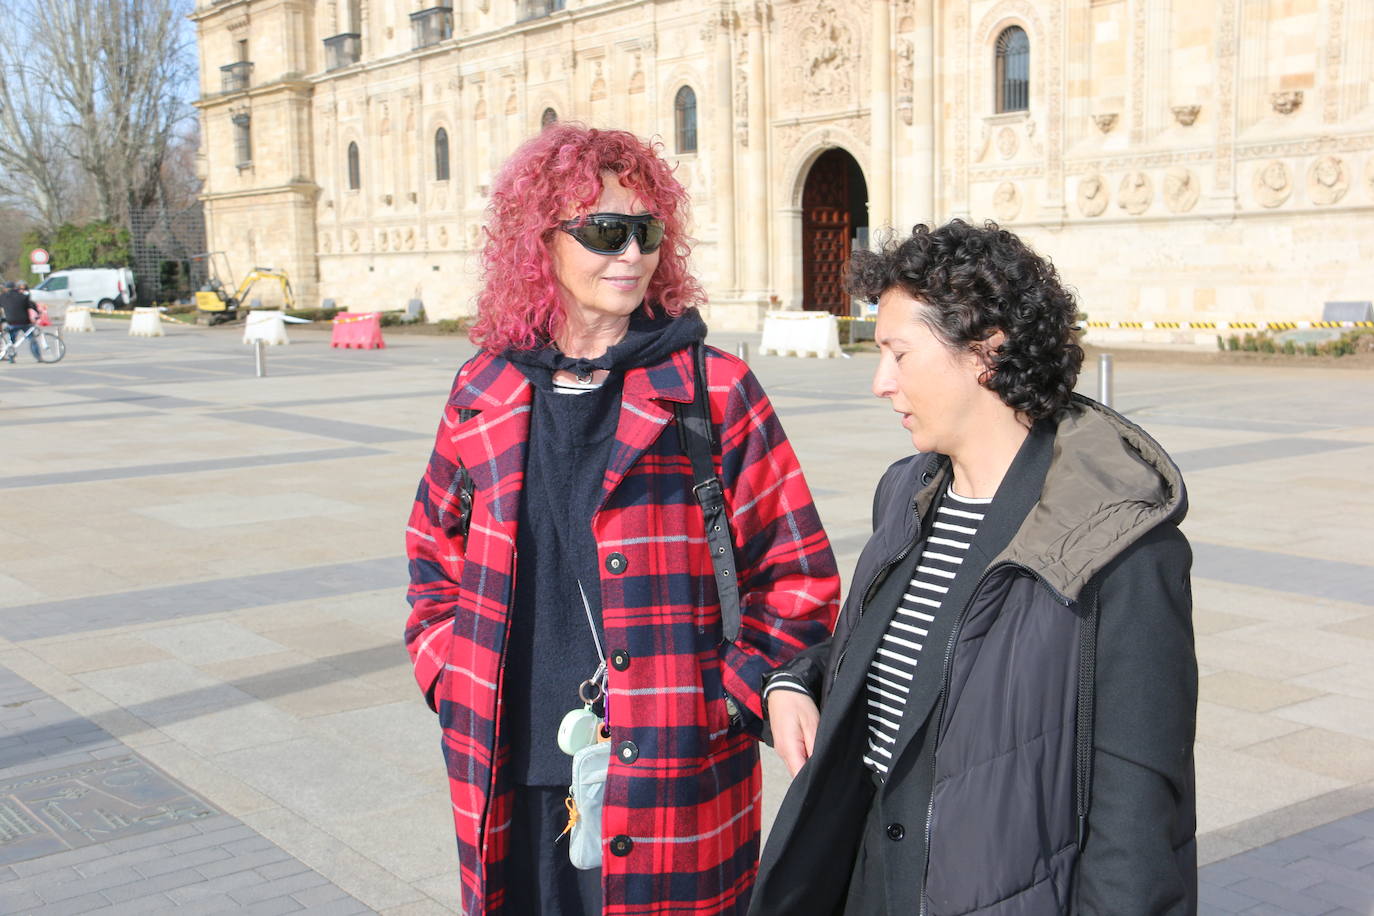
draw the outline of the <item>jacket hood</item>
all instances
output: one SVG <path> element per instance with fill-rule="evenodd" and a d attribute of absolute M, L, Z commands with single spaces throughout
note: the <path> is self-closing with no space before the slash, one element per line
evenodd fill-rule
<path fill-rule="evenodd" d="M 641 309 L 632 314 L 626 336 L 596 359 L 574 358 L 564 355 L 553 342 L 528 350 L 508 350 L 501 355 L 523 369 L 527 367 L 545 370 L 549 374 L 558 370 L 567 370 L 586 375 L 596 368 L 619 372 L 658 364 L 674 353 L 704 339 L 708 330 L 696 308 L 689 308 L 675 318 L 661 313 L 651 316 Z"/>
<path fill-rule="evenodd" d="M 1012 540 L 993 562 L 1012 561 L 1036 571 L 1064 598 L 1075 602 L 1088 581 L 1146 532 L 1165 522 L 1178 524 L 1187 512 L 1187 496 L 1182 474 L 1162 446 L 1144 431 L 1113 410 L 1077 394 L 1073 401 L 1080 409 L 1059 422 L 1040 495 Z"/>

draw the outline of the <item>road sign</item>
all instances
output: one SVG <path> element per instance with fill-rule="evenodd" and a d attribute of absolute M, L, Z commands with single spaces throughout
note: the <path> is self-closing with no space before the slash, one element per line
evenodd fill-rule
<path fill-rule="evenodd" d="M 50 255 L 45 249 L 37 248 L 30 252 L 30 260 L 33 265 L 47 265 L 50 260 Z"/>
<path fill-rule="evenodd" d="M 32 272 L 38 274 L 45 274 L 51 272 L 51 265 L 46 263 L 36 263 L 31 265 Z"/>

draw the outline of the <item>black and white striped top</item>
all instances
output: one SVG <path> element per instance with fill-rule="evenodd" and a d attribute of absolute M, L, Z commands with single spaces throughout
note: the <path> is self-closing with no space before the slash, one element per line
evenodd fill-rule
<path fill-rule="evenodd" d="M 937 509 L 931 534 L 917 562 L 916 572 L 882 640 L 866 676 L 869 729 L 869 749 L 863 759 L 866 766 L 884 777 L 892 761 L 892 751 L 931 625 L 942 608 L 943 598 L 962 563 L 992 498 L 970 499 L 947 490 Z M 936 657 L 928 663 L 938 665 L 941 661 Z"/>

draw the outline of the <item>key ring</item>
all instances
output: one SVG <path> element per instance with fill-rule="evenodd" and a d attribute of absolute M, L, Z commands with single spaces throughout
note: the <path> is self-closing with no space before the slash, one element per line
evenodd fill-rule
<path fill-rule="evenodd" d="M 601 685 L 594 680 L 590 679 L 584 681 L 579 685 L 578 694 L 580 699 L 589 706 L 602 697 L 603 693 L 603 689 Z"/>

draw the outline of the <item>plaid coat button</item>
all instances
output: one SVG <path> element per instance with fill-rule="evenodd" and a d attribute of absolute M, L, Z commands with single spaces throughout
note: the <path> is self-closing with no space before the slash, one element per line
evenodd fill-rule
<path fill-rule="evenodd" d="M 639 758 L 639 750 L 637 746 L 634 742 L 626 740 L 619 743 L 616 748 L 617 757 L 624 763 L 633 763 Z"/>
<path fill-rule="evenodd" d="M 605 561 L 605 565 L 608 571 L 614 574 L 619 574 L 625 571 L 627 564 L 627 560 L 625 556 L 618 551 L 609 555 Z"/>
<path fill-rule="evenodd" d="M 630 665 L 631 657 L 627 651 L 623 649 L 617 649 L 612 651 L 610 659 L 612 667 L 619 671 L 625 671 Z"/>
<path fill-rule="evenodd" d="M 612 854 L 621 857 L 627 856 L 632 850 L 634 844 L 630 837 L 623 835 L 618 835 L 609 840 L 609 847 Z"/>

